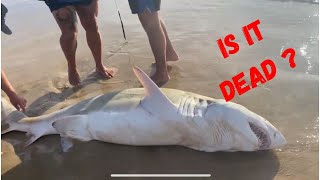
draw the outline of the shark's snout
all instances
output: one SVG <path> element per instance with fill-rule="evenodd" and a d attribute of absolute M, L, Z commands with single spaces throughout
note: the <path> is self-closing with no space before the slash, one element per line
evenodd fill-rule
<path fill-rule="evenodd" d="M 287 144 L 287 140 L 286 139 L 283 135 L 283 134 L 278 131 L 279 132 L 274 133 L 273 136 L 273 144 L 272 142 L 271 147 L 272 149 L 279 148 L 280 148 Z"/>
<path fill-rule="evenodd" d="M 259 150 L 273 149 L 280 148 L 285 145 L 287 144 L 287 142 L 285 138 L 281 132 L 276 128 L 268 121 L 262 118 L 261 118 L 260 122 L 262 122 L 260 127 L 259 123 L 249 123 L 250 127 L 259 140 Z"/>

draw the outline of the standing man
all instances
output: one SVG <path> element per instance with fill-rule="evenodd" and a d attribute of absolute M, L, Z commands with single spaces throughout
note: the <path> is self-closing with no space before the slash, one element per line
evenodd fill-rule
<path fill-rule="evenodd" d="M 118 69 L 114 68 L 107 68 L 103 65 L 102 60 L 102 45 L 101 38 L 96 19 L 98 14 L 98 0 L 44 0 L 47 5 L 50 9 L 55 19 L 61 30 L 60 44 L 68 63 L 68 72 L 69 80 L 70 84 L 75 86 L 80 84 L 80 78 L 76 66 L 76 60 L 77 38 L 78 31 L 77 26 L 77 13 L 81 23 L 86 32 L 87 43 L 93 55 L 95 61 L 96 67 L 96 72 L 104 78 L 112 78 Z"/>
<path fill-rule="evenodd" d="M 174 48 L 171 42 L 167 33 L 165 25 L 163 21 L 160 17 L 158 12 L 160 9 L 161 0 L 129 0 L 130 7 L 133 14 L 138 14 L 139 19 L 143 27 L 147 34 L 151 48 L 153 52 L 155 58 L 156 66 L 156 70 L 155 74 L 150 77 L 158 86 L 160 86 L 167 82 L 170 78 L 167 68 L 167 61 L 178 61 L 179 57 Z"/>

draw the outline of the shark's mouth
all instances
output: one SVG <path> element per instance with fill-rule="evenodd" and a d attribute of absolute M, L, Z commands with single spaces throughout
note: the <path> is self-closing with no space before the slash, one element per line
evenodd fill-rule
<path fill-rule="evenodd" d="M 269 148 L 270 147 L 271 141 L 269 137 L 267 132 L 263 129 L 257 126 L 252 123 L 249 122 L 250 127 L 251 129 L 257 137 L 259 141 L 259 150 L 264 150 Z"/>

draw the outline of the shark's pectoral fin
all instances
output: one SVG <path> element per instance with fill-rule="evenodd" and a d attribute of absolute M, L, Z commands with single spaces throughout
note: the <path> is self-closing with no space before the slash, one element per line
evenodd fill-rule
<path fill-rule="evenodd" d="M 63 152 L 68 152 L 70 149 L 71 148 L 73 147 L 73 140 L 71 138 L 65 137 L 61 137 L 60 144 Z"/>
<path fill-rule="evenodd" d="M 63 152 L 67 152 L 73 147 L 74 141 L 74 140 L 85 141 L 89 141 L 93 139 L 92 135 L 88 127 L 88 122 L 89 120 L 87 115 L 71 115 L 73 116 L 62 117 L 55 121 L 52 125 L 56 131 L 60 134 L 61 139 L 60 142 L 61 148 Z"/>
<path fill-rule="evenodd" d="M 175 106 L 166 96 L 155 83 L 151 80 L 147 74 L 137 67 L 133 67 L 133 70 L 135 74 L 143 86 L 145 90 L 146 96 L 142 101 L 142 103 L 143 107 L 154 112 L 160 113 L 162 114 L 164 110 L 167 112 L 173 110 L 173 112 L 176 112 L 176 108 Z"/>

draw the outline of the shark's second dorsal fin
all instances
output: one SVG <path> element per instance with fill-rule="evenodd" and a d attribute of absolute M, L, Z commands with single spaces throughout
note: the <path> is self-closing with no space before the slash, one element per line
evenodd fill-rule
<path fill-rule="evenodd" d="M 142 101 L 144 108 L 146 108 L 150 111 L 163 114 L 163 113 L 172 112 L 176 112 L 176 107 L 160 89 L 149 77 L 147 74 L 137 67 L 133 67 L 133 70 L 140 82 L 143 86 L 145 90 L 146 96 Z"/>

